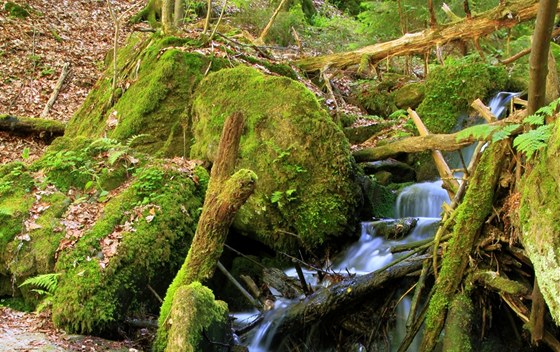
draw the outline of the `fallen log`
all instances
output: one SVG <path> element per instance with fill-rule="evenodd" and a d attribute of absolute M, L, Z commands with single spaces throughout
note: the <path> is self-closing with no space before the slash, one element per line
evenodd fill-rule
<path fill-rule="evenodd" d="M 461 137 L 461 132 L 457 132 L 452 134 L 432 134 L 424 136 L 418 136 L 410 137 L 387 144 L 382 146 L 357 150 L 352 153 L 357 162 L 375 161 L 385 159 L 396 155 L 400 153 L 415 153 L 430 150 L 453 151 L 458 150 L 473 143 L 478 140 L 484 141 L 484 138 L 476 138 L 473 135 Z M 505 119 L 488 124 L 488 126 L 505 126 L 510 124 L 519 123 L 524 115 L 520 113 Z M 511 133 L 513 135 L 518 132 L 515 131 Z"/>
<path fill-rule="evenodd" d="M 47 140 L 51 140 L 64 134 L 66 125 L 64 123 L 57 121 L 38 118 L 22 117 L 18 117 L 10 115 L 0 115 L 0 130 L 20 135 L 37 135 Z"/>
<path fill-rule="evenodd" d="M 366 275 L 353 277 L 345 280 L 328 288 L 324 288 L 317 291 L 300 302 L 289 306 L 284 313 L 284 318 L 272 321 L 271 331 L 276 331 L 276 336 L 280 339 L 320 321 L 329 321 L 334 317 L 340 318 L 345 314 L 352 314 L 352 308 L 357 306 L 365 300 L 372 297 L 372 293 L 381 288 L 388 283 L 418 270 L 422 267 L 422 261 L 411 261 L 409 262 L 403 262 L 386 269 L 381 269 Z"/>
<path fill-rule="evenodd" d="M 536 17 L 539 0 L 517 0 L 515 1 L 505 1 L 495 8 L 463 20 L 433 27 L 420 32 L 406 34 L 398 39 L 365 47 L 354 51 L 307 58 L 297 61 L 298 65 L 304 70 L 310 72 L 321 70 L 325 67 L 344 69 L 360 63 L 363 56 L 367 56 L 371 62 L 377 62 L 388 57 L 405 55 L 424 52 L 433 47 L 439 46 L 452 41 L 474 39 L 483 37 L 501 28 L 510 28 L 519 23 L 532 19 Z"/>

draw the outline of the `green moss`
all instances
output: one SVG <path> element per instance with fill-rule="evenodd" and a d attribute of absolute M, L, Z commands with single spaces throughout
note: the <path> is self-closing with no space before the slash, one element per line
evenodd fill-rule
<path fill-rule="evenodd" d="M 10 276 L 7 266 L 12 257 L 7 249 L 8 244 L 23 231 L 23 221 L 29 217 L 29 211 L 34 201 L 34 197 L 29 193 L 34 183 L 33 179 L 23 164 L 19 163 L 11 163 L 0 167 L 0 264 L 0 274 Z"/>
<path fill-rule="evenodd" d="M 136 35 L 132 37 L 124 48 L 120 50 L 118 58 L 119 81 L 133 81 L 113 105 L 111 99 L 112 65 L 109 65 L 103 77 L 99 80 L 81 108 L 75 115 L 68 125 L 66 135 L 70 137 L 81 135 L 91 138 L 99 138 L 105 135 L 123 142 L 136 137 L 136 149 L 152 153 L 158 153 L 165 156 L 184 155 L 188 152 L 190 141 L 189 127 L 190 121 L 188 113 L 193 90 L 207 69 L 218 70 L 230 64 L 223 59 L 207 57 L 201 54 L 186 52 L 176 47 L 198 45 L 191 40 L 172 37 L 160 37 L 156 35 L 149 37 Z M 135 67 L 137 61 L 141 62 L 140 68 Z"/>
<path fill-rule="evenodd" d="M 529 82 L 529 55 L 525 55 L 507 66 L 508 67 L 509 75 L 507 89 L 511 91 L 519 92 L 528 90 Z M 524 35 L 515 40 L 510 43 L 510 51 L 512 55 L 531 47 L 531 35 Z M 560 71 L 560 46 L 552 41 L 550 44 L 550 51 L 553 55 L 556 61 L 556 65 L 557 71 Z"/>
<path fill-rule="evenodd" d="M 75 246 L 62 252 L 56 266 L 57 271 L 63 272 L 53 301 L 53 319 L 58 326 L 73 332 L 94 332 L 109 331 L 143 304 L 154 310 L 157 304 L 147 289 L 147 284 L 160 291 L 168 285 L 183 260 L 195 230 L 205 190 L 195 184 L 190 175 L 165 167 L 155 165 L 139 169 L 130 187 L 114 198 L 105 205 L 102 216 Z M 119 236 L 119 244 L 115 255 L 107 259 L 105 269 L 102 264 L 105 255 L 101 247 L 102 240 L 115 233 Z"/>
<path fill-rule="evenodd" d="M 399 109 L 406 109 L 410 108 L 415 109 L 421 103 L 424 98 L 425 92 L 425 86 L 424 82 L 413 82 L 407 84 L 392 92 L 395 104 Z"/>
<path fill-rule="evenodd" d="M 26 3 L 23 7 L 13 2 L 9 1 L 7 1 L 4 5 L 4 10 L 8 12 L 11 17 L 22 19 L 26 18 L 30 15 L 30 11 L 32 11 L 31 7 L 27 4 Z"/>
<path fill-rule="evenodd" d="M 397 194 L 378 182 L 375 177 L 368 177 L 368 180 L 365 180 L 364 185 L 366 201 L 367 217 L 369 218 L 373 217 L 382 218 L 394 218 L 394 205 L 396 201 Z"/>
<path fill-rule="evenodd" d="M 164 329 L 160 327 L 156 341 L 153 347 L 153 351 L 206 351 L 211 347 L 207 341 L 202 337 L 204 333 L 211 337 L 211 341 L 219 341 L 222 336 L 216 337 L 227 323 L 227 306 L 224 302 L 216 301 L 211 290 L 203 286 L 198 281 L 191 284 L 179 287 L 173 296 L 173 305 L 170 312 L 169 322 Z"/>
<path fill-rule="evenodd" d="M 252 169 L 258 176 L 255 192 L 241 209 L 235 219 L 234 226 L 243 232 L 257 236 L 263 242 L 276 248 L 298 245 L 318 245 L 330 236 L 342 234 L 351 218 L 356 206 L 356 185 L 352 179 L 354 171 L 348 143 L 342 132 L 319 105 L 315 97 L 300 84 L 287 78 L 266 76 L 249 67 L 238 67 L 212 74 L 202 81 L 196 93 L 193 105 L 193 124 L 195 141 L 191 150 L 191 157 L 213 161 L 225 118 L 236 112 L 243 112 L 245 119 L 245 130 L 241 138 L 239 159 L 236 168 Z M 286 235 L 287 231 L 300 237 L 300 242 L 292 235 Z"/>
<path fill-rule="evenodd" d="M 9 243 L 5 250 L 8 256 L 6 265 L 11 274 L 16 286 L 21 283 L 27 278 L 42 274 L 53 272 L 55 264 L 55 254 L 60 241 L 64 237 L 64 233 L 60 229 L 61 224 L 59 220 L 71 201 L 63 194 L 59 192 L 50 193 L 50 191 L 42 195 L 39 201 L 41 207 L 46 208 L 44 211 L 38 213 L 37 217 L 34 221 L 35 227 L 29 231 L 29 241 L 15 240 Z M 35 295 L 30 295 L 28 290 L 22 290 L 26 299 L 35 301 Z"/>
<path fill-rule="evenodd" d="M 549 142 L 548 150 L 541 155 L 532 171 L 524 177 L 522 185 L 522 199 L 519 213 L 523 244 L 533 264 L 538 282 L 552 317 L 556 322 L 560 322 L 560 288 L 558 284 L 558 277 L 560 270 L 560 222 L 558 216 L 560 212 L 560 202 L 557 196 L 559 190 L 560 176 L 556 173 L 560 172 L 560 125 L 556 122 L 553 136 Z"/>
<path fill-rule="evenodd" d="M 495 66 L 481 62 L 477 58 L 471 57 L 457 60 L 448 61 L 445 66 L 438 66 L 432 69 L 426 83 L 425 97 L 417 111 L 430 132 L 435 133 L 448 133 L 455 127 L 459 113 L 467 110 L 472 101 L 478 98 L 484 99 L 494 92 L 504 88 L 506 81 L 506 70 L 500 66 Z"/>
<path fill-rule="evenodd" d="M 445 329 L 445 333 L 443 341 L 443 350 L 451 352 L 465 352 L 472 351 L 473 348 L 470 337 L 470 333 L 474 311 L 473 303 L 469 296 L 468 292 L 462 292 L 455 297 L 452 302 L 449 309 L 449 314 L 446 321 Z"/>

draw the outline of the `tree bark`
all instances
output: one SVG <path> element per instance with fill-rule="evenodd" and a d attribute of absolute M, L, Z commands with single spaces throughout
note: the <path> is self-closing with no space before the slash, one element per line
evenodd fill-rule
<path fill-rule="evenodd" d="M 158 333 L 154 344 L 157 350 L 163 350 L 168 340 L 168 333 L 172 324 L 169 318 L 171 310 L 178 316 L 192 316 L 186 313 L 182 314 L 181 309 L 188 310 L 188 307 L 177 307 L 175 301 L 175 293 L 189 285 L 195 282 L 203 283 L 212 277 L 222 252 L 229 229 L 237 212 L 254 190 L 256 179 L 256 175 L 250 170 L 242 169 L 232 174 L 235 169 L 241 135 L 243 130 L 243 117 L 241 113 L 235 113 L 225 121 L 219 144 L 218 151 L 211 173 L 205 200 L 195 235 L 187 256 L 182 266 L 168 290 L 161 308 Z M 174 335 L 174 344 L 179 340 L 188 345 L 188 334 L 197 332 L 183 331 Z"/>
<path fill-rule="evenodd" d="M 48 140 L 52 140 L 55 137 L 62 136 L 65 131 L 65 124 L 54 120 L 47 120 L 38 118 L 18 117 L 7 115 L 0 115 L 0 130 L 16 134 L 25 135 L 33 134 L 38 135 Z"/>
<path fill-rule="evenodd" d="M 558 4 L 558 0 L 540 0 L 533 38 L 530 59 L 530 70 L 529 75 L 530 79 L 528 93 L 528 114 L 532 116 L 540 107 L 544 105 L 546 94 L 546 79 L 548 71 L 548 55 L 552 31 L 554 24 L 554 20 Z"/>
<path fill-rule="evenodd" d="M 507 1 L 493 9 L 464 20 L 427 29 L 423 31 L 411 34 L 407 34 L 398 39 L 365 47 L 354 51 L 302 59 L 297 62 L 300 67 L 306 71 L 317 71 L 328 66 L 332 68 L 344 69 L 360 63 L 363 56 L 369 57 L 370 61 L 376 62 L 390 56 L 400 56 L 415 53 L 421 53 L 435 46 L 440 46 L 448 42 L 456 40 L 465 40 L 483 37 L 501 28 L 509 28 L 519 23 L 532 19 L 537 15 L 539 0 L 513 0 Z M 553 14 L 557 12 L 558 8 L 550 10 Z"/>
<path fill-rule="evenodd" d="M 457 150 L 469 145 L 478 140 L 472 136 L 461 138 L 457 138 L 461 132 L 451 134 L 432 134 L 424 136 L 418 136 L 410 137 L 387 144 L 379 147 L 367 148 L 355 151 L 352 154 L 357 162 L 373 161 L 385 159 L 403 153 L 415 153 L 430 150 L 452 151 Z M 489 124 L 489 126 L 503 126 L 514 123 L 519 123 L 522 116 L 518 115 Z M 511 135 L 515 135 L 517 131 L 513 131 Z"/>
<path fill-rule="evenodd" d="M 174 32 L 175 28 L 173 22 L 173 0 L 163 0 L 162 3 L 162 9 L 161 20 L 163 29 L 163 33 L 166 35 L 172 34 Z"/>
<path fill-rule="evenodd" d="M 271 330 L 276 332 L 279 339 L 288 336 L 292 333 L 310 326 L 319 321 L 328 321 L 334 317 L 338 318 L 346 314 L 352 314 L 352 308 L 358 305 L 370 297 L 372 293 L 381 288 L 391 281 L 405 276 L 412 272 L 419 270 L 422 266 L 422 261 L 413 261 L 411 262 L 404 262 L 384 270 L 376 271 L 366 275 L 354 277 L 343 281 L 330 287 L 317 291 L 300 302 L 289 306 L 284 313 L 284 318 L 272 321 Z"/>
<path fill-rule="evenodd" d="M 179 28 L 183 23 L 183 21 L 185 14 L 185 5 L 184 0 L 175 0 L 174 7 L 173 23 L 175 28 Z"/>
<path fill-rule="evenodd" d="M 456 210 L 458 216 L 454 216 L 455 223 L 452 234 L 452 238 L 448 243 L 448 248 L 442 260 L 442 266 L 436 286 L 434 295 L 430 301 L 425 323 L 426 328 L 423 338 L 421 351 L 433 351 L 436 345 L 444 324 L 450 303 L 459 291 L 468 262 L 471 251 L 476 242 L 481 227 L 492 210 L 495 189 L 502 169 L 508 160 L 507 154 L 510 149 L 509 141 L 505 140 L 491 145 L 484 153 L 479 165 L 471 180 L 463 202 Z"/>

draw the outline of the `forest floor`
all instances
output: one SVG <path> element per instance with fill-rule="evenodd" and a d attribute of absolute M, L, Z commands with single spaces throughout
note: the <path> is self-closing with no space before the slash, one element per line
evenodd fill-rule
<path fill-rule="evenodd" d="M 5 114 L 20 116 L 39 117 L 47 102 L 59 77 L 64 63 L 70 63 L 70 73 L 64 82 L 58 98 L 45 118 L 65 122 L 71 118 L 101 74 L 106 53 L 112 48 L 114 36 L 114 23 L 111 19 L 106 1 L 98 0 L 53 1 L 49 0 L 14 0 L 26 9 L 29 15 L 24 18 L 13 17 L 7 10 L 7 2 L 0 0 L 0 115 Z M 136 351 L 132 341 L 113 342 L 93 337 L 68 335 L 54 327 L 48 315 L 19 312 L 0 305 L 0 351 Z M 41 156 L 46 146 L 40 138 L 31 136 L 27 137 L 14 136 L 0 131 L 0 165 L 17 160 L 33 161 Z M 112 7 L 121 19 L 121 32 L 119 42 L 123 42 L 132 29 L 127 23 L 128 19 L 142 8 L 144 0 L 111 0 Z"/>

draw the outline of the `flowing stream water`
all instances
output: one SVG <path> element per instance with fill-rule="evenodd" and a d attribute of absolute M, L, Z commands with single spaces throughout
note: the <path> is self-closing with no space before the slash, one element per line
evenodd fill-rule
<path fill-rule="evenodd" d="M 414 217 L 419 220 L 408 236 L 399 240 L 390 240 L 375 235 L 381 224 L 391 219 L 361 223 L 361 234 L 359 240 L 337 255 L 331 268 L 336 272 L 348 272 L 360 275 L 380 269 L 396 258 L 390 251 L 391 246 L 413 242 L 433 236 L 439 223 L 442 203 L 450 201 L 447 193 L 442 187 L 441 181 L 419 183 L 406 187 L 399 193 L 395 206 L 396 218 Z M 282 299 L 277 301 L 273 310 L 266 313 L 262 322 L 257 328 L 248 344 L 249 352 L 270 352 L 278 350 L 273 344 L 275 333 L 272 322 L 283 318 L 285 308 L 292 302 Z M 405 297 L 396 308 L 397 320 L 394 329 L 390 333 L 391 350 L 396 350 L 405 334 L 405 324 L 410 307 L 410 299 Z M 509 102 L 517 93 L 500 92 L 490 101 L 488 105 L 494 115 L 500 118 L 507 108 Z M 312 285 L 316 284 L 313 272 L 305 272 L 306 279 Z M 238 320 L 247 319 L 256 312 L 235 315 Z M 417 351 L 419 346 L 417 341 L 413 341 L 408 351 Z M 298 277 L 294 268 L 286 271 L 289 276 Z M 465 160 L 469 160 L 470 156 L 467 150 Z"/>

